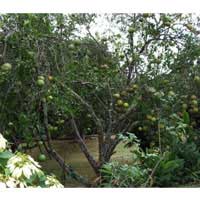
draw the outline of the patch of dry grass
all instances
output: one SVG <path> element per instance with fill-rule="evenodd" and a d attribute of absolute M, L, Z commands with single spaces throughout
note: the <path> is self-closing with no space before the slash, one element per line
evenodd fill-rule
<path fill-rule="evenodd" d="M 65 161 L 77 170 L 77 172 L 91 180 L 95 179 L 95 174 L 84 155 L 80 150 L 79 145 L 73 141 L 69 140 L 65 140 L 61 141 L 56 140 L 58 141 L 53 141 L 53 146 L 58 153 L 65 159 Z M 130 161 L 132 156 L 130 149 L 124 148 L 124 144 L 119 144 L 116 149 L 116 153 L 112 156 L 111 160 L 115 161 L 114 160 L 125 163 Z M 41 163 L 41 164 L 45 171 L 49 173 L 54 173 L 56 176 L 61 177 L 63 173 L 57 162 L 48 158 L 45 162 Z M 96 159 L 98 155 L 97 149 L 98 151 L 98 146 L 97 139 L 95 138 L 91 138 L 86 140 L 86 143 L 90 151 L 93 155 Z M 80 185 L 76 182 L 74 180 L 68 179 L 67 178 L 65 186 L 68 187 L 79 187 Z M 31 150 L 30 154 L 37 160 L 37 158 L 40 153 L 39 148 L 35 148 Z M 45 153 L 44 149 L 42 153 Z"/>

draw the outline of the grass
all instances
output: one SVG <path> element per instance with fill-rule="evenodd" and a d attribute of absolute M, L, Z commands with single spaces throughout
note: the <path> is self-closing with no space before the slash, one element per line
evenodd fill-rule
<path fill-rule="evenodd" d="M 57 139 L 57 141 L 53 141 L 53 146 L 58 153 L 65 159 L 66 163 L 70 164 L 73 168 L 77 170 L 77 172 L 83 176 L 87 177 L 89 180 L 93 180 L 96 178 L 93 170 L 89 164 L 83 153 L 81 152 L 78 144 L 73 141 L 69 140 L 58 141 Z M 132 155 L 130 151 L 130 149 L 124 148 L 124 143 L 123 145 L 122 143 L 118 145 L 116 149 L 116 153 L 112 156 L 111 160 L 114 161 L 118 161 L 123 163 L 130 162 Z M 63 176 L 63 172 L 55 160 L 47 159 L 44 163 L 40 163 L 46 172 L 55 174 L 56 176 L 61 178 Z M 98 146 L 97 139 L 95 138 L 89 138 L 91 139 L 86 139 L 86 143 L 88 148 L 95 158 L 97 158 L 98 154 L 97 149 L 98 151 Z M 65 187 L 81 187 L 81 185 L 75 181 L 69 178 L 65 181 Z M 40 153 L 39 149 L 38 148 L 34 148 L 29 152 L 37 161 L 37 158 Z"/>

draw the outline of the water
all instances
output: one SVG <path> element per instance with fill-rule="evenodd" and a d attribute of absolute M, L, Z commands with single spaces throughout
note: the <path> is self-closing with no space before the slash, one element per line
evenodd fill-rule
<path fill-rule="evenodd" d="M 72 140 L 57 140 L 52 142 L 53 146 L 58 153 L 65 159 L 66 163 L 70 164 L 77 172 L 83 176 L 87 177 L 89 180 L 93 180 L 96 178 L 93 170 L 89 164 L 83 153 L 80 150 L 79 145 Z M 129 162 L 131 159 L 132 155 L 129 149 L 124 148 L 124 143 L 123 145 L 122 143 L 118 145 L 116 149 L 116 153 L 112 156 L 111 160 L 114 160 L 125 163 Z M 63 173 L 57 162 L 48 158 L 45 162 L 40 163 L 46 172 L 55 174 L 59 179 L 62 179 L 63 175 Z M 98 154 L 98 146 L 97 139 L 95 138 L 90 138 L 85 140 L 88 148 L 94 157 L 97 158 Z M 65 187 L 81 187 L 81 185 L 75 181 L 69 178 L 65 181 Z M 40 154 L 39 148 L 33 148 L 35 149 L 31 149 L 29 153 L 37 160 L 38 155 Z M 45 154 L 45 152 L 43 149 L 43 153 Z"/>

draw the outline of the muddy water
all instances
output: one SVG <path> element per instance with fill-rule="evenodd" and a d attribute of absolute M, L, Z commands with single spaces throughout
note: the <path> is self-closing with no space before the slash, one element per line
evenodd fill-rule
<path fill-rule="evenodd" d="M 58 153 L 65 159 L 66 163 L 70 164 L 73 167 L 82 175 L 87 177 L 87 178 L 91 180 L 95 179 L 95 174 L 92 169 L 87 160 L 81 151 L 78 144 L 71 140 L 67 140 L 59 141 L 58 140 L 53 142 L 53 146 Z M 124 144 L 119 144 L 117 148 L 116 149 L 116 153 L 112 156 L 111 160 L 116 160 L 120 162 L 129 162 L 131 159 L 132 155 L 130 151 L 130 149 L 126 149 L 124 148 Z M 52 173 L 56 175 L 57 177 L 62 178 L 63 174 L 61 169 L 55 160 L 47 159 L 44 163 L 40 163 L 46 172 L 47 171 L 48 173 Z M 90 151 L 93 155 L 96 159 L 98 155 L 97 151 L 98 147 L 97 138 L 90 138 L 90 139 L 86 139 L 86 143 Z M 65 181 L 65 187 L 80 187 L 81 185 L 75 181 L 69 178 Z M 40 153 L 39 149 L 38 148 L 34 148 L 29 152 L 37 161 L 37 158 Z M 42 153 L 45 153 L 44 149 Z"/>

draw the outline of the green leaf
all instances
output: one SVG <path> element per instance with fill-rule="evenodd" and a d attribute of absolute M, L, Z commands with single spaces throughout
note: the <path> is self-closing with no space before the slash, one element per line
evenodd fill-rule
<path fill-rule="evenodd" d="M 190 117 L 188 112 L 186 111 L 184 111 L 183 114 L 183 119 L 185 124 L 189 124 L 190 122 Z"/>
<path fill-rule="evenodd" d="M 0 159 L 10 159 L 13 155 L 14 154 L 9 151 L 4 151 L 6 152 L 1 152 L 0 155 Z"/>

